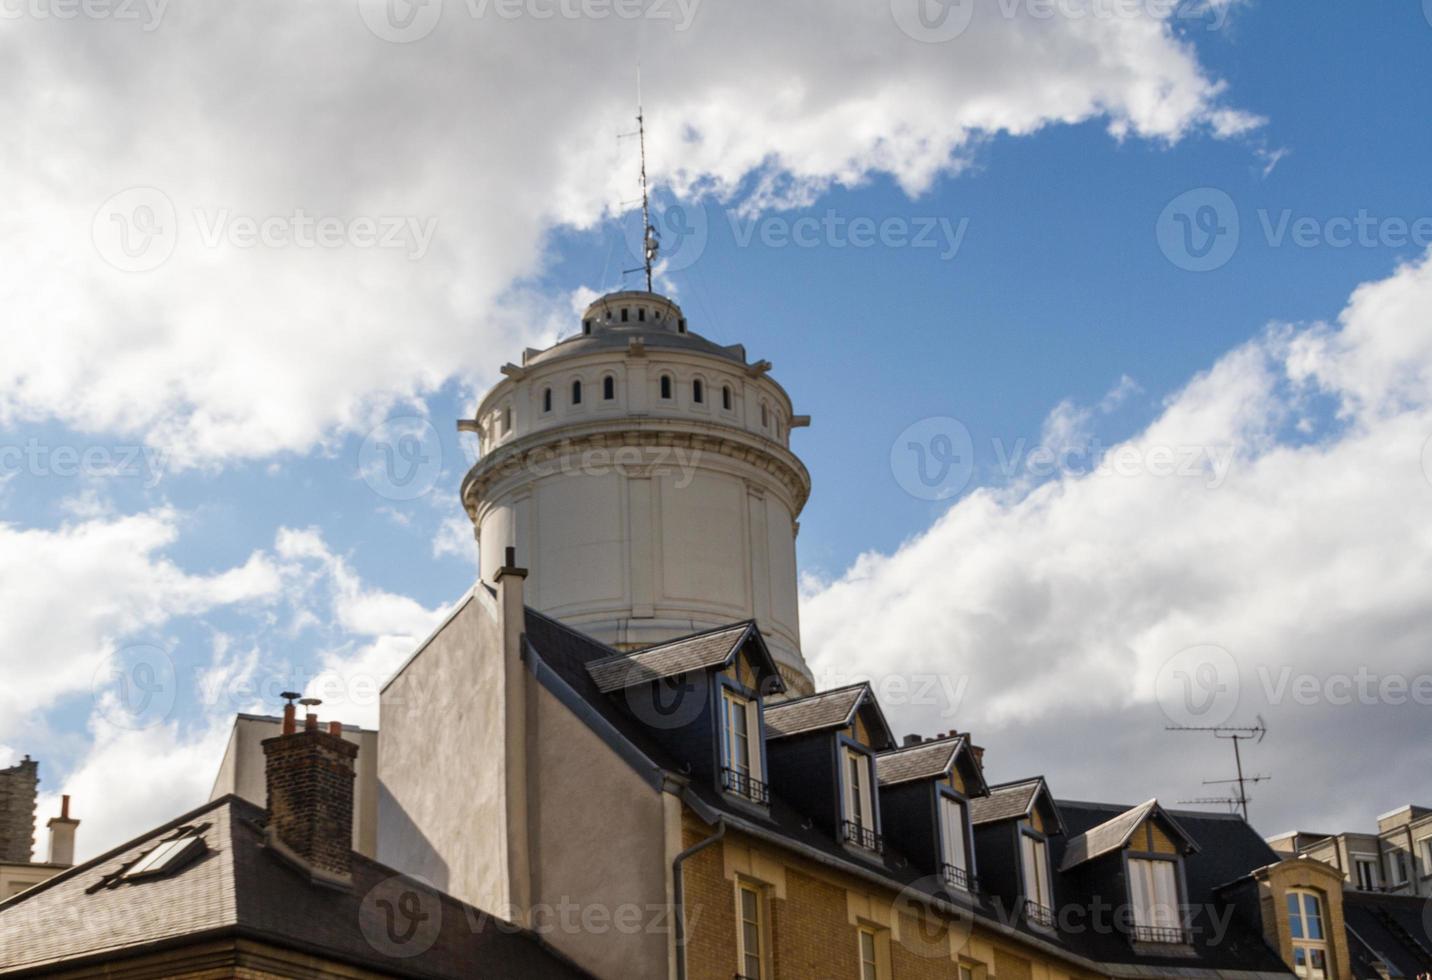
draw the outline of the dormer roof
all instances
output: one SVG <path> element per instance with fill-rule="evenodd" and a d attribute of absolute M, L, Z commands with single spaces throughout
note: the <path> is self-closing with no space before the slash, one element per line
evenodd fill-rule
<path fill-rule="evenodd" d="M 749 645 L 758 663 L 763 683 L 772 685 L 767 690 L 785 690 L 773 659 L 753 621 L 746 621 L 694 634 L 640 650 L 615 655 L 586 664 L 587 671 L 602 692 L 610 693 L 652 681 L 676 676 L 690 671 L 729 666 L 739 650 Z"/>
<path fill-rule="evenodd" d="M 1019 781 L 991 786 L 987 796 L 971 800 L 970 812 L 972 824 L 978 826 L 1013 819 L 1029 818 L 1037 808 L 1043 809 L 1047 827 L 1052 826 L 1051 834 L 1064 832 L 1063 822 L 1046 783 L 1042 775 Z"/>
<path fill-rule="evenodd" d="M 877 777 L 881 786 L 890 786 L 918 780 L 942 778 L 959 768 L 962 756 L 969 760 L 962 768 L 968 784 L 973 776 L 972 794 L 986 788 L 978 765 L 973 761 L 967 736 L 960 735 L 941 739 L 933 739 L 883 752 L 876 757 Z"/>
<path fill-rule="evenodd" d="M 767 738 L 776 739 L 853 725 L 858 713 L 864 712 L 876 747 L 893 743 L 893 735 L 867 682 L 856 684 L 765 706 L 764 715 Z"/>
<path fill-rule="evenodd" d="M 1129 843 L 1135 832 L 1146 820 L 1157 819 L 1180 840 L 1186 853 L 1199 851 L 1198 845 L 1160 805 L 1156 799 L 1150 799 L 1069 840 L 1059 870 L 1063 872 L 1101 856 L 1121 849 Z"/>

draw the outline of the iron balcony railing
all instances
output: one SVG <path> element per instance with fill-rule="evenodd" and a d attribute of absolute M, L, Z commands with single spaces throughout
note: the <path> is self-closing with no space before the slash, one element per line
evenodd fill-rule
<path fill-rule="evenodd" d="M 965 869 L 945 862 L 942 869 L 944 881 L 948 884 L 972 893 L 977 891 L 978 887 L 976 878 Z"/>
<path fill-rule="evenodd" d="M 852 821 L 847 820 L 842 822 L 842 834 L 845 841 L 875 852 L 881 852 L 883 848 L 883 838 L 872 830 Z"/>
<path fill-rule="evenodd" d="M 1024 904 L 1024 913 L 1026 921 L 1031 924 L 1049 929 L 1055 928 L 1055 915 L 1054 910 L 1037 902 L 1027 900 Z"/>
<path fill-rule="evenodd" d="M 1182 927 L 1149 926 L 1136 924 L 1133 928 L 1133 939 L 1137 942 L 1156 944 L 1185 944 L 1189 940 Z"/>
<path fill-rule="evenodd" d="M 769 805 L 769 791 L 766 783 L 753 778 L 748 774 L 739 772 L 730 768 L 723 767 L 721 771 L 721 777 L 723 789 L 757 803 L 764 805 Z"/>

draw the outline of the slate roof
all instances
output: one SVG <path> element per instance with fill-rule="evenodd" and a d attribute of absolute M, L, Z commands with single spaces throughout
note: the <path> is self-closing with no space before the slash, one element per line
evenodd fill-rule
<path fill-rule="evenodd" d="M 778 738 L 842 726 L 850 723 L 868 687 L 861 683 L 774 704 L 768 704 L 763 708 L 767 738 Z"/>
<path fill-rule="evenodd" d="M 948 773 L 953 766 L 957 755 L 966 742 L 965 736 L 927 741 L 916 745 L 906 746 L 876 755 L 877 779 L 881 785 L 894 785 L 919 779 L 938 778 Z"/>
<path fill-rule="evenodd" d="M 1030 926 L 993 895 L 954 896 L 940 889 L 942 900 L 967 905 L 993 928 L 1011 928 L 1030 942 L 1092 963 L 1126 965 L 1128 971 L 1155 970 L 1150 975 L 1214 976 L 1291 975 L 1260 934 L 1235 914 L 1216 937 L 1203 930 L 1195 936 L 1195 956 L 1162 955 L 1132 948 L 1126 937 L 1114 931 L 1086 928 L 1053 935 Z M 657 786 L 667 777 L 690 770 L 675 746 L 636 717 L 622 697 L 602 693 L 586 666 L 612 655 L 611 648 L 529 608 L 525 625 L 535 669 L 544 684 Z M 806 807 L 784 795 L 780 783 L 770 784 L 770 806 L 760 813 L 727 798 L 709 780 L 691 779 L 684 784 L 688 801 L 706 821 L 722 818 L 744 832 L 760 835 L 787 847 L 819 853 L 821 861 L 876 876 L 894 888 L 925 892 L 932 889 L 927 871 L 887 840 L 884 853 L 855 855 L 812 821 Z M 1237 818 L 1179 812 L 1179 823 L 1208 849 L 1185 858 L 1190 900 L 1206 909 L 1228 905 L 1214 897 L 1216 887 L 1280 859 L 1253 830 Z M 1126 906 L 1128 900 L 1117 868 L 1088 862 L 1069 874 L 1057 874 L 1054 887 L 1057 904 L 1094 905 L 1091 895 L 1099 894 L 1108 907 Z M 1130 810 L 1126 805 L 1052 802 L 1069 833 L 1082 834 Z M 1050 839 L 1051 865 L 1059 868 L 1065 837 Z M 799 701 L 848 696 L 848 687 Z M 768 722 L 771 711 L 791 710 L 773 705 L 766 707 Z M 849 700 L 839 720 L 851 716 Z M 1113 881 L 1099 876 L 1114 873 Z"/>
<path fill-rule="evenodd" d="M 615 654 L 587 665 L 587 669 L 603 693 L 609 693 L 650 681 L 675 676 L 688 671 L 724 665 L 731 659 L 753 628 L 752 622 L 742 622 L 636 651 Z"/>
<path fill-rule="evenodd" d="M 358 967 L 410 977 L 450 980 L 476 975 L 576 978 L 587 975 L 535 938 L 431 888 L 418 888 L 420 910 L 429 915 L 409 943 L 429 943 L 423 951 L 387 940 L 385 913 L 376 899 L 391 891 L 395 900 L 414 888 L 409 878 L 355 853 L 352 890 L 319 885 L 263 843 L 263 809 L 233 795 L 223 797 L 0 904 L 0 976 L 45 971 L 48 965 L 101 960 L 108 964 L 124 953 L 139 954 L 154 946 L 232 937 L 252 939 Z M 156 845 L 187 827 L 201 832 L 207 848 L 201 856 L 161 877 L 129 881 L 119 875 Z"/>
<path fill-rule="evenodd" d="M 1223 971 L 1256 972 L 1286 976 L 1291 973 L 1257 928 L 1241 914 L 1225 912 L 1230 902 L 1221 893 L 1226 885 L 1281 859 L 1252 827 L 1235 815 L 1178 810 L 1161 812 L 1201 848 L 1183 858 L 1188 904 L 1193 911 L 1191 945 L 1197 958 L 1159 953 L 1157 946 L 1134 948 L 1123 934 L 1113 929 L 1087 928 L 1070 939 L 1084 955 L 1105 964 L 1137 964 L 1140 969 L 1158 970 L 1157 975 L 1176 975 L 1190 967 Z M 1125 906 L 1130 899 L 1119 862 L 1084 862 L 1071 871 L 1057 873 L 1053 886 L 1055 899 L 1061 908 L 1072 904 L 1086 908 Z M 1050 860 L 1058 868 L 1074 839 L 1139 807 L 1060 800 L 1056 802 L 1069 836 L 1050 839 Z"/>
<path fill-rule="evenodd" d="M 1196 848 L 1197 844 L 1170 815 L 1163 811 L 1155 798 L 1129 809 L 1094 827 L 1068 840 L 1059 871 L 1066 871 L 1078 865 L 1122 848 L 1128 843 L 1136 829 L 1150 816 L 1157 813 L 1162 816 L 1177 834 L 1183 837 L 1188 844 Z"/>
<path fill-rule="evenodd" d="M 1358 892 L 1348 889 L 1344 891 L 1344 918 L 1349 934 L 1349 949 L 1354 975 L 1360 979 L 1379 980 L 1378 963 L 1392 967 L 1394 978 L 1400 973 L 1407 980 L 1432 971 L 1432 912 L 1427 901 L 1421 898 Z"/>
<path fill-rule="evenodd" d="M 1028 815 L 1042 783 L 1041 779 L 1037 777 L 1032 779 L 989 787 L 989 795 L 970 800 L 970 820 L 976 826 Z"/>

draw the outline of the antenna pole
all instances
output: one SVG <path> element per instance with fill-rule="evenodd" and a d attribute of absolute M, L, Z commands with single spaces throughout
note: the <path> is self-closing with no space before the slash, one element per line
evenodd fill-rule
<path fill-rule="evenodd" d="M 1241 761 L 1241 754 L 1239 746 L 1241 738 L 1233 735 L 1232 739 L 1234 748 L 1237 773 L 1238 793 L 1244 821 L 1248 823 L 1248 799 L 1245 788 L 1245 781 Z"/>
<path fill-rule="evenodd" d="M 1227 802 L 1241 807 L 1244 822 L 1248 822 L 1248 806 L 1249 800 L 1246 790 L 1247 783 L 1257 783 L 1272 778 L 1267 776 L 1246 777 L 1241 763 L 1241 749 L 1239 743 L 1244 740 L 1255 739 L 1260 742 L 1267 733 L 1266 725 L 1260 715 L 1255 726 L 1168 726 L 1165 730 L 1172 731 L 1212 733 L 1215 737 L 1232 741 L 1235 755 L 1237 778 L 1233 780 L 1223 780 L 1205 781 L 1205 783 L 1219 782 L 1236 783 L 1238 787 L 1237 797 L 1225 800 L 1208 800 L 1188 802 Z"/>
<path fill-rule="evenodd" d="M 655 230 L 650 221 L 644 134 L 644 117 L 640 99 L 640 76 L 638 75 L 639 98 L 637 115 L 640 155 L 640 179 L 642 195 L 642 202 L 644 267 L 647 292 L 653 292 L 652 263 L 657 250 L 657 242 L 654 234 Z"/>

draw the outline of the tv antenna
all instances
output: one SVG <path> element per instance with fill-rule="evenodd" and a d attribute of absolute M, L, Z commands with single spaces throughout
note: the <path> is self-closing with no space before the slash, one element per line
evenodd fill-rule
<path fill-rule="evenodd" d="M 639 139 L 640 179 L 643 231 L 643 266 L 625 270 L 623 274 L 645 270 L 646 292 L 653 292 L 653 279 L 652 268 L 659 250 L 659 235 L 650 220 L 649 202 L 644 133 L 644 115 L 642 105 L 640 70 L 638 66 L 637 75 L 638 99 L 638 110 L 637 114 L 638 130 L 634 133 L 621 134 L 619 138 L 628 138 L 634 135 Z"/>
<path fill-rule="evenodd" d="M 1243 818 L 1247 823 L 1249 798 L 1246 791 L 1247 785 L 1270 780 L 1270 775 L 1245 776 L 1241 761 L 1240 741 L 1253 740 L 1260 743 L 1267 734 L 1267 726 L 1260 714 L 1255 726 L 1166 726 L 1167 731 L 1212 733 L 1215 737 L 1232 741 L 1234 750 L 1237 778 L 1224 780 L 1205 780 L 1203 785 L 1237 784 L 1236 796 L 1179 801 L 1185 803 L 1225 803 L 1232 807 L 1241 808 Z"/>

